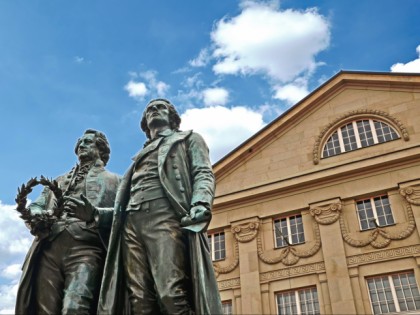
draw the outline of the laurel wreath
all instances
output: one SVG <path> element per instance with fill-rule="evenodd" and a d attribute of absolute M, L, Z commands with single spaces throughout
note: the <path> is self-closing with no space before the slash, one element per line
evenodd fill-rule
<path fill-rule="evenodd" d="M 52 225 L 60 218 L 64 211 L 63 203 L 64 205 L 63 193 L 61 189 L 60 189 L 56 180 L 51 180 L 41 175 L 40 179 L 32 178 L 25 184 L 18 188 L 18 193 L 15 200 L 17 205 L 16 210 L 20 213 L 20 217 L 30 229 L 31 234 L 37 236 L 44 235 L 48 235 Z M 27 196 L 32 192 L 33 188 L 40 184 L 48 188 L 52 191 L 56 198 L 52 211 L 43 211 L 42 213 L 32 214 L 30 210 L 26 207 L 27 201 Z"/>

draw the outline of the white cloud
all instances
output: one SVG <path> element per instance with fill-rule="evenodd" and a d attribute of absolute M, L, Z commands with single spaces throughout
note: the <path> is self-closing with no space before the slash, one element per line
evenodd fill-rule
<path fill-rule="evenodd" d="M 403 63 L 397 63 L 391 66 L 391 71 L 394 72 L 413 72 L 420 73 L 420 44 L 418 47 L 417 45 L 416 51 L 418 55 L 418 58 L 405 64 Z"/>
<path fill-rule="evenodd" d="M 21 273 L 21 270 L 22 264 L 13 264 L 8 266 L 1 271 L 1 276 L 5 278 L 11 279 L 15 279 L 19 277 Z"/>
<path fill-rule="evenodd" d="M 75 56 L 74 58 L 74 62 L 80 64 L 84 62 L 84 58 L 79 56 Z"/>
<path fill-rule="evenodd" d="M 218 87 L 216 88 L 210 88 L 206 89 L 202 92 L 204 104 L 207 106 L 212 106 L 221 105 L 221 106 L 225 105 L 228 101 L 229 97 L 229 93 L 226 89 Z"/>
<path fill-rule="evenodd" d="M 0 264 L 0 314 L 13 314 L 16 296 L 17 288 L 21 272 L 20 268 L 21 268 L 23 261 L 33 239 L 33 237 L 29 232 L 24 223 L 15 209 L 16 205 L 9 205 L 3 204 L 0 200 L 0 255 L 1 259 Z"/>
<path fill-rule="evenodd" d="M 210 150 L 211 162 L 215 162 L 240 144 L 264 126 L 262 114 L 242 106 L 228 108 L 220 106 L 214 106 L 200 109 L 196 108 L 187 110 L 181 117 L 182 121 L 181 126 L 182 130 L 187 130 L 192 129 L 203 136 Z"/>
<path fill-rule="evenodd" d="M 206 66 L 209 62 L 211 58 L 210 53 L 208 48 L 205 48 L 201 50 L 197 58 L 194 59 L 189 61 L 189 64 L 193 67 L 202 67 Z"/>
<path fill-rule="evenodd" d="M 130 71 L 129 74 L 132 78 L 127 84 L 127 85 L 123 88 L 129 92 L 129 96 L 139 101 L 143 101 L 146 95 L 153 94 L 153 97 L 164 97 L 170 87 L 167 83 L 157 80 L 157 72 L 152 70 L 142 72 L 138 73 Z M 138 81 L 138 77 L 139 78 L 143 78 L 145 82 Z M 136 81 L 132 79 L 136 79 Z"/>
<path fill-rule="evenodd" d="M 29 247 L 32 242 L 33 238 L 26 227 L 23 221 L 19 216 L 18 212 L 14 210 L 16 205 L 5 205 L 0 200 L 0 257 L 4 258 L 14 255 L 20 256 L 26 254 Z"/>
<path fill-rule="evenodd" d="M 298 81 L 299 82 L 295 82 L 288 84 L 280 86 L 276 86 L 275 89 L 275 93 L 273 97 L 276 99 L 282 100 L 287 102 L 288 104 L 293 105 L 305 97 L 309 93 L 306 82 L 303 84 Z"/>
<path fill-rule="evenodd" d="M 17 283 L 13 283 L 15 284 L 0 285 L 0 314 L 14 314 L 15 312 L 15 302 L 17 293 L 18 285 Z"/>
<path fill-rule="evenodd" d="M 143 100 L 145 96 L 148 92 L 148 90 L 144 82 L 138 82 L 131 80 L 125 85 L 124 89 L 129 92 L 129 96 L 137 100 Z"/>
<path fill-rule="evenodd" d="M 243 10 L 239 15 L 232 18 L 225 18 L 217 22 L 211 36 L 214 46 L 213 56 L 217 61 L 213 68 L 215 74 L 259 74 L 266 75 L 271 79 L 279 82 L 287 82 L 292 80 L 303 73 L 314 71 L 319 64 L 315 60 L 315 55 L 328 47 L 330 38 L 330 26 L 327 20 L 314 9 L 304 11 L 290 10 L 279 10 L 277 1 L 256 2 L 252 1 L 243 1 L 242 6 Z"/>

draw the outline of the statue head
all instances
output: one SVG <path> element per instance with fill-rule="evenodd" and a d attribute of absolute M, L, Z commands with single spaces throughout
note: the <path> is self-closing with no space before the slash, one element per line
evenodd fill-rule
<path fill-rule="evenodd" d="M 152 138 L 151 137 L 149 125 L 146 115 L 148 108 L 152 107 L 153 106 L 165 105 L 169 113 L 168 115 L 169 119 L 169 125 L 170 129 L 177 131 L 179 130 L 181 119 L 173 104 L 171 104 L 169 100 L 161 98 L 157 98 L 159 99 L 154 99 L 149 102 L 144 110 L 140 125 L 142 130 L 144 131 L 148 139 Z"/>
<path fill-rule="evenodd" d="M 109 160 L 110 152 L 110 146 L 108 141 L 106 137 L 102 132 L 91 129 L 85 131 L 82 137 L 78 139 L 75 148 L 75 153 L 79 156 L 79 160 L 84 159 L 93 159 L 95 154 L 99 155 L 99 157 L 105 166 Z M 93 142 L 94 146 L 93 147 L 84 149 L 86 143 Z M 97 153 L 94 151 L 97 150 Z"/>

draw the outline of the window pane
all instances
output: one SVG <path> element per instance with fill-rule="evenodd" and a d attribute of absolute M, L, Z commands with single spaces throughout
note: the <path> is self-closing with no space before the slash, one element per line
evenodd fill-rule
<path fill-rule="evenodd" d="M 228 301 L 222 301 L 222 307 L 223 315 L 231 315 L 232 313 L 232 301 L 230 300 Z"/>
<path fill-rule="evenodd" d="M 388 197 L 386 196 L 375 197 L 374 199 L 376 210 L 377 211 L 378 223 L 380 226 L 384 226 L 394 224 L 394 221 Z"/>
<path fill-rule="evenodd" d="M 302 314 L 318 314 L 320 313 L 319 309 L 319 305 L 316 288 L 309 288 L 307 289 L 299 290 L 299 300 Z"/>
<path fill-rule="evenodd" d="M 323 152 L 323 157 L 327 157 L 339 154 L 341 153 L 341 149 L 340 147 L 338 135 L 337 130 L 328 140 L 324 147 Z"/>
<path fill-rule="evenodd" d="M 375 314 L 387 313 L 395 311 L 395 303 L 392 297 L 392 293 L 389 282 L 388 276 L 384 276 L 380 277 L 372 278 L 367 280 L 368 284 L 369 292 L 373 309 Z"/>
<path fill-rule="evenodd" d="M 345 151 L 349 151 L 357 149 L 357 147 L 356 138 L 354 132 L 353 125 L 354 124 L 350 123 L 343 127 L 341 127 L 341 131 L 345 149 Z"/>
<path fill-rule="evenodd" d="M 369 120 L 363 120 L 357 122 L 357 126 L 359 134 L 362 147 L 366 147 L 374 144 L 373 134 L 372 133 L 370 125 Z"/>
<path fill-rule="evenodd" d="M 380 314 L 384 313 L 397 312 L 397 304 L 401 312 L 407 311 L 420 310 L 420 298 L 418 289 L 413 272 L 405 272 L 403 273 L 395 274 L 391 276 L 386 275 L 368 279 L 367 281 L 372 307 L 374 311 L 374 314 Z M 394 297 L 392 291 L 396 292 Z"/>
<path fill-rule="evenodd" d="M 318 300 L 317 291 L 315 287 L 311 288 L 308 288 L 276 294 L 277 306 L 279 315 L 301 314 L 316 315 L 320 314 L 319 308 L 319 304 Z M 297 303 L 300 307 L 300 312 L 298 313 Z"/>
<path fill-rule="evenodd" d="M 279 315 L 283 315 L 296 314 L 297 312 L 296 301 L 294 292 L 284 292 L 286 293 L 281 293 L 277 294 L 277 303 L 278 313 Z"/>
<path fill-rule="evenodd" d="M 289 239 L 292 241 L 289 243 L 294 244 L 305 242 L 303 229 L 303 224 L 301 215 L 297 215 L 289 218 L 290 220 L 290 235 Z"/>
<path fill-rule="evenodd" d="M 365 200 L 362 200 L 357 202 L 357 207 L 359 218 L 360 223 L 361 225 L 361 229 L 364 230 L 372 228 L 375 228 L 375 225 L 373 221 L 375 217 L 373 211 L 370 198 Z"/>
<path fill-rule="evenodd" d="M 284 241 L 284 237 L 287 237 L 288 234 L 287 229 L 287 222 L 285 218 L 282 218 L 284 219 L 274 221 L 274 225 L 276 241 L 276 247 L 282 247 L 287 245 L 288 244 Z"/>
<path fill-rule="evenodd" d="M 398 303 L 400 307 L 401 311 L 405 311 L 418 310 L 420 305 L 420 298 L 418 288 L 415 280 L 413 271 L 408 273 L 404 273 L 392 275 L 392 279 L 393 285 L 397 294 Z"/>
<path fill-rule="evenodd" d="M 305 242 L 302 218 L 300 214 L 295 216 L 291 216 L 286 218 L 278 219 L 274 221 L 275 236 L 276 242 L 276 247 L 282 247 L 287 246 L 286 237 L 289 244 L 296 244 Z"/>
<path fill-rule="evenodd" d="M 393 128 L 382 122 L 378 121 L 374 121 L 375 128 L 377 135 L 379 144 L 380 143 L 400 138 L 399 137 L 398 135 Z"/>
<path fill-rule="evenodd" d="M 225 237 L 224 232 L 219 233 L 213 234 L 214 240 L 214 259 L 217 260 L 224 259 L 225 257 Z"/>
<path fill-rule="evenodd" d="M 208 237 L 207 241 L 208 241 L 210 252 L 211 253 L 213 252 L 212 245 L 212 235 L 209 234 Z"/>

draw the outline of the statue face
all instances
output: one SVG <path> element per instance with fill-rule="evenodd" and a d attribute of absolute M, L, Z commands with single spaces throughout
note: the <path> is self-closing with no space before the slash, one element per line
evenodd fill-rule
<path fill-rule="evenodd" d="M 146 118 L 147 124 L 149 128 L 160 127 L 165 126 L 169 127 L 170 125 L 169 114 L 169 110 L 165 102 L 161 101 L 155 101 L 157 102 L 150 103 L 147 107 L 145 111 L 146 111 Z"/>
<path fill-rule="evenodd" d="M 77 154 L 80 161 L 94 161 L 99 158 L 100 158 L 100 154 L 99 150 L 96 145 L 95 139 L 95 135 L 93 134 L 87 134 L 82 137 L 79 145 L 77 150 Z"/>

